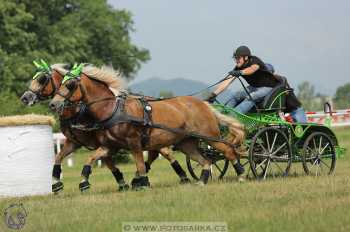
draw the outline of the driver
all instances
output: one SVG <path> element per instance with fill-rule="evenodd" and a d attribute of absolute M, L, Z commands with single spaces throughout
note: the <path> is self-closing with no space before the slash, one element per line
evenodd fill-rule
<path fill-rule="evenodd" d="M 247 113 L 255 104 L 256 102 L 260 100 L 268 94 L 272 89 L 274 87 L 279 84 L 278 80 L 274 78 L 273 74 L 267 70 L 267 68 L 262 60 L 256 56 L 252 56 L 250 49 L 246 46 L 239 46 L 235 51 L 233 55 L 236 64 L 234 69 L 228 73 L 227 79 L 219 84 L 215 90 L 211 94 L 208 100 L 211 103 L 215 101 L 216 96 L 225 90 L 234 80 L 237 76 L 242 76 L 248 84 L 247 89 L 251 96 L 251 99 L 245 90 L 237 91 L 230 100 L 228 104 L 233 107 L 239 112 L 243 114 Z"/>

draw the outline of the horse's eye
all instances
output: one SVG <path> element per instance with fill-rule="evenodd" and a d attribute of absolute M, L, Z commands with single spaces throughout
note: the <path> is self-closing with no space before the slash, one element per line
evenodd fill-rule
<path fill-rule="evenodd" d="M 68 90 L 72 91 L 76 86 L 76 81 L 75 80 L 71 80 L 67 82 L 66 86 L 68 89 Z"/>
<path fill-rule="evenodd" d="M 45 75 L 42 75 L 42 76 L 38 78 L 38 80 L 39 84 L 43 85 L 43 83 L 44 85 L 47 80 L 49 78 Z"/>

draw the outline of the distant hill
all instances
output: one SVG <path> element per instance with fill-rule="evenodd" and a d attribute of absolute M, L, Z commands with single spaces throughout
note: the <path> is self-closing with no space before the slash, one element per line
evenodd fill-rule
<path fill-rule="evenodd" d="M 203 82 L 186 79 L 180 78 L 173 79 L 167 80 L 156 78 L 152 78 L 141 82 L 133 84 L 130 87 L 131 91 L 137 93 L 141 93 L 150 96 L 159 97 L 159 91 L 171 91 L 175 95 L 188 95 L 201 90 L 207 87 L 207 84 L 203 83 Z"/>
<path fill-rule="evenodd" d="M 135 93 L 140 93 L 146 95 L 155 97 L 159 97 L 160 91 L 171 91 L 175 96 L 188 95 L 199 91 L 204 89 L 208 87 L 208 84 L 198 81 L 187 79 L 182 78 L 168 79 L 168 80 L 157 78 L 150 78 L 150 79 L 130 85 L 131 91 Z M 227 93 L 224 93 L 222 97 L 227 99 Z"/>

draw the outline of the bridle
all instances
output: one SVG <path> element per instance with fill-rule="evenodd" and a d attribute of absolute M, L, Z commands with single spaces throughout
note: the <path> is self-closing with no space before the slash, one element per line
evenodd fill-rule
<path fill-rule="evenodd" d="M 68 89 L 68 93 L 66 94 L 64 94 L 59 90 L 55 93 L 63 98 L 64 98 L 63 104 L 63 108 L 65 108 L 75 106 L 81 106 L 82 104 L 87 108 L 88 108 L 92 105 L 100 102 L 112 100 L 116 100 L 116 98 L 115 96 L 111 97 L 108 97 L 100 99 L 95 100 L 86 104 L 84 103 L 80 100 L 76 101 L 72 101 L 71 98 L 77 90 L 79 87 L 82 96 L 81 99 L 83 99 L 86 94 L 85 90 L 82 87 L 80 81 L 80 77 L 79 77 L 74 81 L 77 81 L 77 84 L 75 84 L 74 88 L 70 89 L 66 86 L 64 86 Z"/>
<path fill-rule="evenodd" d="M 49 98 L 54 96 L 57 90 L 57 88 L 54 83 L 54 81 L 52 77 L 52 73 L 50 72 L 51 73 L 46 72 L 44 77 L 40 77 L 42 78 L 45 78 L 45 82 L 42 84 L 40 84 L 40 88 L 38 90 L 34 90 L 31 88 L 29 88 L 29 91 L 36 95 L 36 97 L 40 100 L 45 100 L 49 99 Z M 47 96 L 43 96 L 43 92 L 45 88 L 46 88 L 50 81 L 52 89 L 51 91 Z"/>

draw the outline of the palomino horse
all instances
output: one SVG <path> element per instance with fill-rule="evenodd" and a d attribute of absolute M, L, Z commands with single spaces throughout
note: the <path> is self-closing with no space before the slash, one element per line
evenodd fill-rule
<path fill-rule="evenodd" d="M 140 100 L 123 95 L 125 89 L 118 74 L 112 74 L 96 67 L 80 65 L 77 69 L 72 70 L 70 74 L 66 76 L 58 92 L 50 103 L 50 108 L 62 114 L 64 107 L 68 104 L 76 104 L 81 101 L 87 106 L 95 122 L 102 126 L 96 133 L 97 138 L 102 147 L 96 154 L 96 158 L 107 157 L 111 147 L 116 146 L 125 148 L 131 151 L 136 162 L 137 173 L 132 182 L 133 187 L 145 187 L 149 185 L 142 153 L 143 150 L 155 150 L 175 144 L 178 149 L 203 166 L 200 182 L 206 184 L 210 174 L 210 161 L 206 160 L 200 153 L 198 146 L 199 139 L 193 133 L 199 134 L 203 137 L 220 138 L 219 124 L 227 124 L 229 129 L 229 134 L 225 142 L 215 140 L 207 141 L 210 145 L 223 153 L 228 160 L 235 161 L 238 157 L 233 146 L 226 143 L 242 145 L 244 134 L 243 127 L 235 120 L 221 114 L 202 101 L 191 96 L 183 96 L 157 101 L 149 101 L 146 108 Z M 147 131 L 148 139 L 146 145 L 141 141 L 145 131 Z M 148 117 L 152 119 L 151 123 L 143 120 L 146 114 L 146 109 L 149 113 Z M 152 124 L 160 125 L 172 129 L 153 128 Z M 90 164 L 87 164 L 82 171 L 88 174 Z"/>
<path fill-rule="evenodd" d="M 63 189 L 63 184 L 60 180 L 61 168 L 61 164 L 64 158 L 80 147 L 85 146 L 91 149 L 97 149 L 99 145 L 94 131 L 89 131 L 72 128 L 72 123 L 75 124 L 77 123 L 82 124 L 89 119 L 88 114 L 82 111 L 80 106 L 75 106 L 71 107 L 67 107 L 64 111 L 64 114 L 60 116 L 61 129 L 66 138 L 63 148 L 55 157 L 55 163 L 53 171 L 53 176 L 54 182 L 53 187 L 53 191 L 56 192 Z M 29 90 L 24 93 L 21 98 L 22 102 L 27 105 L 35 104 L 37 101 L 49 98 L 53 96 L 60 86 L 64 76 L 68 71 L 66 65 L 60 64 L 54 64 L 49 67 L 43 60 L 41 64 L 35 63 L 38 70 L 30 85 Z M 172 155 L 170 150 L 164 147 L 161 151 L 162 156 L 166 158 L 171 164 L 171 165 L 180 178 L 180 183 L 185 183 L 189 181 L 186 175 L 186 173 Z M 123 175 L 118 168 L 114 166 L 111 157 L 108 156 L 103 159 L 107 166 L 111 171 L 116 180 L 119 185 L 119 190 L 124 190 L 128 189 L 128 185 L 124 181 Z M 152 163 L 158 155 L 158 151 L 150 151 L 146 165 L 149 169 Z M 83 190 L 87 189 L 89 185 L 80 184 L 80 189 Z"/>

